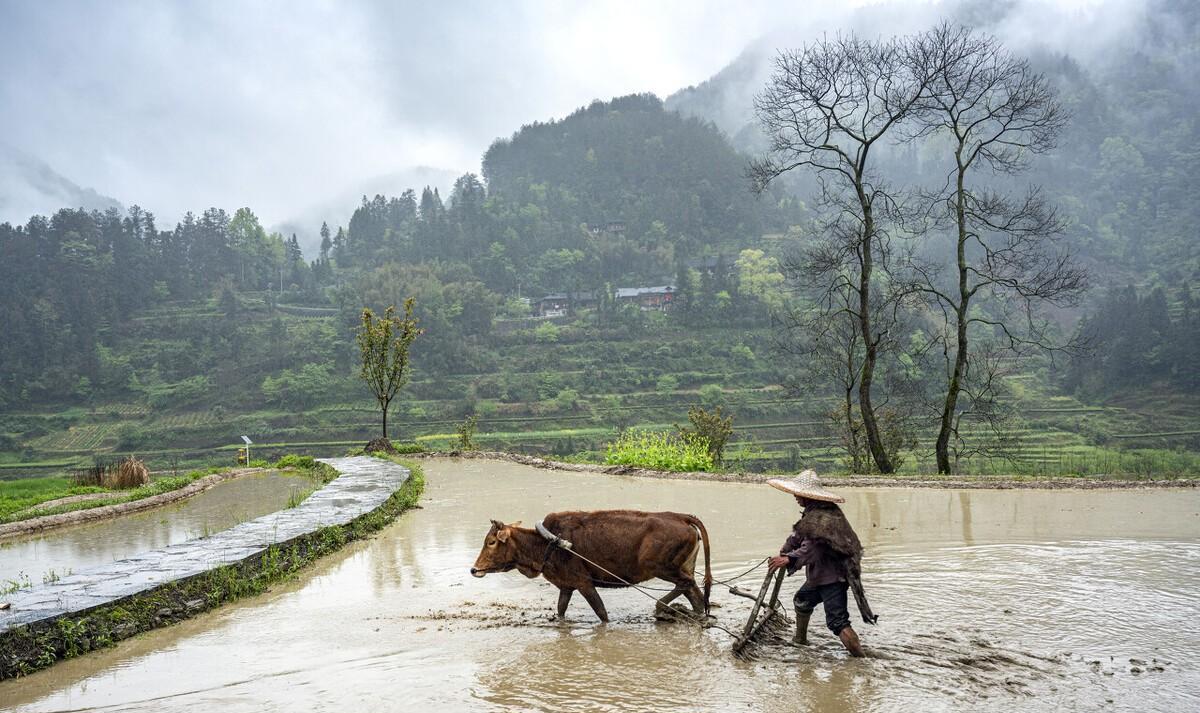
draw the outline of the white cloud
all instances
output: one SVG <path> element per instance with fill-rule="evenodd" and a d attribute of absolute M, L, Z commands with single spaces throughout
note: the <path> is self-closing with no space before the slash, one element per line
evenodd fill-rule
<path fill-rule="evenodd" d="M 714 74 L 754 39 L 791 22 L 812 29 L 836 29 L 846 16 L 815 2 L 684 0 L 573 3 L 543 2 L 397 3 L 387 2 L 156 2 L 147 0 L 47 3 L 0 0 L 0 140 L 41 159 L 71 180 L 129 204 L 138 203 L 173 221 L 183 210 L 250 205 L 268 223 L 311 214 L 313 207 L 347 191 L 370 189 L 370 179 L 421 164 L 459 171 L 475 170 L 489 142 L 532 121 L 560 117 L 591 100 L 646 90 L 664 95 Z M 884 15 L 932 15 L 930 2 L 888 3 Z M 1067 0 L 1062 8 L 1089 7 L 1091 3 Z"/>

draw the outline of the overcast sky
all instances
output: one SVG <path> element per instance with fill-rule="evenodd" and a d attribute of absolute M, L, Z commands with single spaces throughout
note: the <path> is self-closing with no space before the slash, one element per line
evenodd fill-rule
<path fill-rule="evenodd" d="M 312 215 L 314 207 L 370 186 L 373 178 L 424 165 L 459 173 L 478 169 L 480 156 L 494 137 L 509 135 L 524 123 L 562 116 L 593 99 L 649 90 L 663 96 L 713 75 L 752 41 L 779 27 L 781 15 L 803 16 L 807 28 L 837 31 L 838 17 L 815 9 L 827 3 L 763 1 L 675 0 L 636 2 L 411 2 L 73 2 L 0 0 L 0 142 L 43 161 L 71 181 L 130 204 L 138 203 L 172 222 L 185 210 L 250 205 L 267 224 Z M 29 211 L 52 208 L 10 203 L 1 220 L 23 221 Z M 930 12 L 930 2 L 907 2 L 915 17 Z M 1059 9 L 1092 5 L 1085 0 L 1056 2 Z"/>

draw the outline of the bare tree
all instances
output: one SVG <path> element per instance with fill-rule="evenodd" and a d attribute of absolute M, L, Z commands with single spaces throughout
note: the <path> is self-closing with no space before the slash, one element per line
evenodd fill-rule
<path fill-rule="evenodd" d="M 748 173 L 759 193 L 777 178 L 797 168 L 814 172 L 819 184 L 819 203 L 825 215 L 825 230 L 836 239 L 822 274 L 832 294 L 844 294 L 847 289 L 853 300 L 838 307 L 839 312 L 854 318 L 861 342 L 861 359 L 856 377 L 859 409 L 869 450 L 879 472 L 890 473 L 896 468 L 885 448 L 871 393 L 881 346 L 888 334 L 871 320 L 877 312 L 879 271 L 886 271 L 888 236 L 883 224 L 897 199 L 882 178 L 872 171 L 872 148 L 892 133 L 925 95 L 929 77 L 912 73 L 915 67 L 927 72 L 932 63 L 914 63 L 909 60 L 916 51 L 897 41 L 875 42 L 850 36 L 822 40 L 800 50 L 781 52 L 775 60 L 775 70 L 766 88 L 755 97 L 755 113 L 770 143 L 767 155 L 751 162 Z"/>
<path fill-rule="evenodd" d="M 854 308 L 856 293 L 844 282 L 839 289 L 826 289 L 815 295 L 807 289 L 806 278 L 813 263 L 803 254 L 784 263 L 784 271 L 790 283 L 799 287 L 805 299 L 801 305 L 791 307 L 773 317 L 776 326 L 774 344 L 776 351 L 805 360 L 805 370 L 784 386 L 795 398 L 812 395 L 814 389 L 835 385 L 839 395 L 839 404 L 827 413 L 837 432 L 846 456 L 846 465 L 852 473 L 870 471 L 869 450 L 866 446 L 861 421 L 856 415 L 856 393 L 861 370 L 862 353 L 861 334 Z"/>
<path fill-rule="evenodd" d="M 1070 255 L 1056 245 L 1065 223 L 1035 187 L 1016 197 L 991 187 L 985 176 L 1010 175 L 1026 169 L 1032 156 L 1052 150 L 1067 118 L 1046 78 L 1032 70 L 1026 60 L 1013 56 L 995 39 L 944 23 L 923 34 L 907 45 L 911 73 L 932 78 L 912 117 L 911 137 L 944 142 L 954 158 L 944 184 L 926 195 L 933 227 L 948 228 L 953 236 L 953 257 L 947 277 L 944 260 L 910 261 L 917 279 L 914 288 L 928 297 L 948 327 L 943 333 L 946 364 L 946 384 L 935 447 L 938 472 L 951 473 L 950 441 L 958 435 L 960 399 L 971 376 L 974 358 L 970 340 L 989 331 L 1011 352 L 1055 348 L 1040 310 L 1045 306 L 1073 304 L 1085 287 L 1085 273 L 1073 265 Z M 991 388 L 966 392 L 976 406 L 990 402 Z M 995 385 L 991 378 L 974 379 L 976 385 Z"/>
<path fill-rule="evenodd" d="M 827 413 L 846 455 L 845 463 L 851 472 L 866 473 L 877 469 L 869 447 L 856 398 L 865 352 L 858 317 L 858 291 L 852 280 L 831 280 L 829 276 L 846 263 L 846 250 L 855 243 L 835 227 L 825 226 L 814 238 L 806 239 L 801 248 L 783 262 L 783 273 L 798 299 L 790 301 L 786 309 L 774 314 L 773 346 L 778 352 L 802 359 L 806 369 L 784 385 L 793 396 L 804 397 L 833 386 L 838 392 L 838 405 Z M 898 468 L 902 461 L 901 451 L 914 445 L 910 427 L 917 384 L 904 363 L 922 360 L 924 344 L 909 344 L 906 337 L 914 331 L 910 312 L 903 303 L 907 293 L 888 284 L 878 285 L 873 295 L 871 323 L 881 334 L 877 352 L 892 358 L 881 364 L 881 398 L 873 402 L 882 446 L 891 464 Z M 890 260 L 890 248 L 883 253 Z"/>

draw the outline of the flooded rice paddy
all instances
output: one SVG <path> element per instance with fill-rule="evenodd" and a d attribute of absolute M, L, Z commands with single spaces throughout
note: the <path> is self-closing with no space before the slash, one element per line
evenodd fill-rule
<path fill-rule="evenodd" d="M 243 476 L 223 482 L 203 492 L 179 502 L 111 519 L 51 530 L 35 536 L 0 542 L 0 582 L 28 580 L 37 585 L 47 577 L 61 576 L 144 552 L 222 531 L 240 523 L 284 508 L 293 493 L 310 490 L 314 483 L 306 476 L 268 472 Z"/>
<path fill-rule="evenodd" d="M 731 577 L 779 548 L 798 512 L 791 498 L 766 486 L 625 478 L 538 470 L 508 462 L 426 461 L 427 489 L 422 509 L 408 513 L 369 541 L 352 544 L 274 591 L 0 686 L 0 708 L 19 711 L 371 711 L 376 710 L 621 711 L 1198 710 L 1200 697 L 1200 494 L 1195 491 L 983 491 L 847 489 L 845 510 L 867 547 L 864 582 L 880 625 L 855 624 L 871 657 L 851 660 L 815 614 L 808 647 L 765 646 L 751 663 L 730 656 L 730 637 L 720 630 L 654 622 L 651 601 L 635 590 L 601 591 L 613 623 L 600 626 L 581 597 L 574 597 L 566 622 L 552 620 L 556 588 L 513 572 L 474 579 L 468 573 L 492 518 L 531 524 L 551 510 L 624 507 L 691 512 L 704 519 L 712 538 L 715 578 Z M 723 627 L 739 628 L 749 604 L 716 587 L 714 613 Z M 756 589 L 762 573 L 754 572 L 743 584 Z M 801 582 L 788 581 L 788 597 Z"/>

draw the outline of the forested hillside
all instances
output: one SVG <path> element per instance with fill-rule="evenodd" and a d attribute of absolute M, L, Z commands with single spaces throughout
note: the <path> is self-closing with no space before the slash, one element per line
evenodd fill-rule
<path fill-rule="evenodd" d="M 1199 158 L 1200 128 L 1195 117 L 1200 104 L 1200 15 L 1195 4 L 1178 0 L 1157 0 L 1146 5 L 1137 22 L 1102 52 L 1093 46 L 1086 62 L 1059 48 L 1029 40 L 1031 65 L 1050 79 L 1070 117 L 1054 151 L 1035 158 L 1027 176 L 994 176 L 993 183 L 1002 190 L 1029 185 L 1038 187 L 1065 222 L 1064 246 L 1090 274 L 1091 288 L 1078 310 L 1059 314 L 1064 330 L 1072 330 L 1081 316 L 1090 347 L 1072 362 L 1070 376 L 1061 386 L 1096 399 L 1153 383 L 1192 394 L 1198 387 L 1192 368 L 1166 355 L 1198 349 L 1195 300 L 1200 290 L 1200 204 L 1193 198 L 1200 189 L 1200 174 L 1193 168 Z M 774 46 L 758 43 L 708 81 L 676 93 L 665 101 L 668 108 L 718 124 L 740 151 L 761 153 L 767 143 L 754 118 L 753 97 L 769 74 L 776 55 Z M 892 184 L 926 192 L 946 184 L 948 167 L 929 152 L 900 137 L 879 148 L 880 173 Z M 952 8 L 959 18 L 985 31 L 1004 32 L 1020 9 L 1017 5 L 983 7 L 967 3 Z M 1155 314 L 1132 331 L 1117 335 L 1112 315 L 1137 312 L 1114 305 L 1139 302 Z M 789 176 L 800 195 L 810 195 L 817 189 L 810 175 Z M 867 27 L 879 22 L 871 13 L 858 13 L 855 21 Z M 1120 378 L 1111 378 L 1116 364 L 1122 364 Z"/>
<path fill-rule="evenodd" d="M 595 458 L 617 430 L 636 425 L 666 429 L 686 418 L 688 405 L 722 406 L 736 415 L 732 462 L 748 468 L 847 467 L 847 444 L 834 417 L 839 391 L 812 358 L 788 353 L 781 317 L 808 307 L 784 277 L 798 250 L 820 236 L 809 201 L 815 181 L 802 175 L 755 196 L 745 175 L 751 155 L 762 150 L 761 133 L 736 118 L 753 66 L 770 55 L 754 49 L 707 84 L 663 102 L 649 94 L 596 101 L 559 120 L 531 123 L 486 149 L 481 175 L 463 174 L 447 195 L 418 185 L 395 196 L 364 196 L 346 225 L 323 225 L 317 254 L 304 256 L 295 237 L 269 232 L 251 208 L 202 210 L 167 228 L 141 207 L 103 212 L 69 209 L 0 228 L 0 452 L 0 469 L 57 468 L 101 453 L 137 452 L 163 458 L 205 459 L 240 435 L 321 453 L 336 452 L 373 430 L 371 400 L 356 376 L 354 333 L 363 306 L 379 309 L 413 295 L 425 334 L 414 343 L 415 379 L 398 401 L 395 436 L 445 448 L 461 418 L 479 416 L 482 445 Z M 965 427 L 964 470 L 1029 472 L 1188 471 L 1196 469 L 1195 359 L 1200 321 L 1195 159 L 1196 33 L 1161 31 L 1162 52 L 1123 51 L 1103 66 L 1084 66 L 1069 56 L 1047 52 L 1033 60 L 1050 77 L 1074 116 L 1058 146 L 1021 179 L 1039 183 L 1070 222 L 1065 240 L 1094 277 L 1084 305 L 1052 314 L 1059 336 L 1086 336 L 1092 349 L 1069 360 L 1028 353 L 1003 360 L 1005 420 L 997 428 Z M 892 407 L 912 410 L 897 441 L 904 471 L 929 470 L 930 423 L 923 388 L 940 377 L 936 353 L 880 367 Z M 882 170 L 902 182 L 929 185 L 943 174 L 934 152 L 900 142 L 883 150 Z M 670 287 L 670 305 L 636 302 L 638 288 Z M 1162 3 L 1184 29 L 1196 26 L 1188 5 Z M 922 314 L 902 323 L 904 342 L 921 343 Z M 540 298 L 560 293 L 554 316 L 539 315 Z"/>

